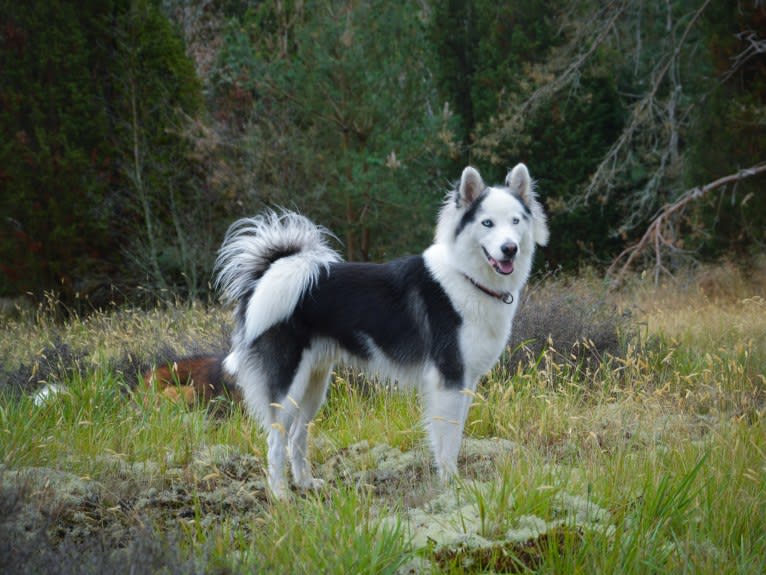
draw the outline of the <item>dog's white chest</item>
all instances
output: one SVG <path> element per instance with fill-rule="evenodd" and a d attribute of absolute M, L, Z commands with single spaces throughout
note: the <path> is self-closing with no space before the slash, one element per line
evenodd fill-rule
<path fill-rule="evenodd" d="M 504 349 L 510 337 L 512 321 L 517 307 L 517 300 L 510 304 L 503 303 L 482 292 L 452 265 L 447 246 L 438 243 L 427 250 L 424 255 L 428 266 L 447 294 L 463 320 L 459 329 L 459 337 L 462 360 L 471 373 L 471 377 L 479 377 L 491 369 Z"/>
<path fill-rule="evenodd" d="M 480 302 L 474 306 L 466 306 L 463 316 L 463 323 L 460 334 L 461 350 L 465 362 L 477 376 L 484 374 L 492 368 L 503 351 L 510 337 L 513 316 L 516 304 L 501 304 L 506 308 L 501 308 L 492 301 L 489 302 Z"/>

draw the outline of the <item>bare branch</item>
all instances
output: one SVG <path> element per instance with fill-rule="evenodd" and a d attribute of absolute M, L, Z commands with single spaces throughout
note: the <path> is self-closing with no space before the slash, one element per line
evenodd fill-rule
<path fill-rule="evenodd" d="M 614 278 L 611 288 L 615 289 L 621 286 L 625 275 L 637 257 L 646 251 L 649 246 L 653 246 L 655 263 L 655 282 L 657 282 L 661 273 L 671 274 L 662 262 L 662 250 L 680 251 L 675 238 L 675 228 L 673 224 L 672 217 L 690 204 L 714 190 L 732 183 L 766 172 L 766 163 L 761 163 L 720 178 L 701 187 L 697 187 L 687 190 L 673 203 L 663 207 L 660 212 L 653 220 L 640 240 L 635 244 L 627 248 L 617 256 L 606 273 Z"/>
<path fill-rule="evenodd" d="M 759 38 L 756 32 L 752 31 L 748 31 L 737 34 L 737 38 L 744 43 L 747 43 L 746 48 L 735 57 L 729 70 L 722 80 L 724 82 L 728 80 L 743 66 L 752 58 L 760 54 L 766 53 L 766 39 Z"/>
<path fill-rule="evenodd" d="M 633 106 L 628 123 L 598 166 L 578 204 L 587 203 L 598 188 L 605 188 L 608 195 L 617 173 L 622 167 L 619 157 L 632 142 L 635 134 L 641 129 L 652 123 L 652 119 L 655 115 L 654 110 L 658 105 L 655 101 L 660 88 L 670 73 L 674 89 L 670 93 L 669 101 L 664 107 L 668 117 L 660 125 L 669 125 L 671 129 L 668 145 L 671 153 L 675 153 L 672 146 L 677 145 L 677 125 L 675 105 L 681 88 L 675 73 L 677 62 L 688 36 L 711 0 L 705 0 L 692 17 L 686 26 L 679 40 L 675 42 L 672 51 L 667 53 L 654 72 L 651 88 Z M 662 173 L 658 172 L 650 180 L 650 184 L 659 183 Z M 664 169 L 664 162 L 659 166 Z"/>
<path fill-rule="evenodd" d="M 615 2 L 609 4 L 605 10 L 612 9 L 613 11 L 610 17 L 599 29 L 588 47 L 578 55 L 564 71 L 559 74 L 551 81 L 538 88 L 522 105 L 517 114 L 525 114 L 538 105 L 541 101 L 545 101 L 565 87 L 574 79 L 596 50 L 606 39 L 613 29 L 615 24 L 629 6 L 630 2 Z"/>
<path fill-rule="evenodd" d="M 529 96 L 510 93 L 505 95 L 510 99 L 506 107 L 488 121 L 488 125 L 482 129 L 482 136 L 475 141 L 472 147 L 475 155 L 489 158 L 491 162 L 496 163 L 502 161 L 496 153 L 498 140 L 507 137 L 516 138 L 522 131 L 527 118 L 567 87 L 576 86 L 584 68 L 589 62 L 600 46 L 604 44 L 614 31 L 620 19 L 626 11 L 636 0 L 611 0 L 599 8 L 584 25 L 580 25 L 573 38 L 563 47 L 558 49 L 548 64 L 540 67 L 538 71 L 542 76 L 550 79 L 535 89 Z M 573 15 L 564 14 L 563 21 L 567 23 L 576 19 Z M 574 52 L 574 59 L 569 60 Z"/>

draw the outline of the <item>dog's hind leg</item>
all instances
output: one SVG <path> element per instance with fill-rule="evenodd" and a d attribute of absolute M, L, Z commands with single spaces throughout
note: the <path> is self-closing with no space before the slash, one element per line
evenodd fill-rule
<path fill-rule="evenodd" d="M 287 452 L 287 437 L 291 423 L 283 417 L 279 417 L 269 425 L 267 441 L 268 450 L 267 454 L 268 474 L 268 481 L 269 487 L 273 495 L 278 499 L 282 499 L 286 498 L 289 492 L 286 476 L 285 463 Z"/>
<path fill-rule="evenodd" d="M 313 477 L 308 456 L 307 440 L 308 436 L 308 427 L 323 403 L 325 398 L 330 378 L 331 366 L 316 366 L 311 371 L 306 389 L 303 397 L 296 401 L 299 408 L 289 434 L 288 443 L 288 451 L 292 465 L 293 481 L 297 487 L 305 489 L 317 489 L 323 485 L 324 481 Z"/>
<path fill-rule="evenodd" d="M 306 377 L 301 377 L 299 372 L 293 380 L 290 391 L 281 402 L 271 403 L 271 422 L 268 432 L 268 475 L 269 487 L 276 498 L 283 499 L 289 494 L 286 471 L 288 457 L 293 463 L 294 469 L 296 436 L 299 444 L 303 435 L 303 452 L 305 452 L 305 430 L 307 423 L 303 414 L 304 408 L 304 398 L 306 390 Z"/>
<path fill-rule="evenodd" d="M 281 403 L 273 401 L 273 393 L 268 382 L 279 381 L 275 374 L 263 369 L 262 364 L 255 362 L 247 362 L 240 365 L 237 375 L 237 383 L 243 395 L 244 402 L 249 412 L 261 425 L 267 436 L 267 477 L 270 490 L 276 498 L 285 498 L 288 493 L 288 487 L 286 479 L 286 464 L 288 436 L 295 416 L 294 410 L 285 408 Z M 289 387 L 289 381 L 284 387 Z"/>

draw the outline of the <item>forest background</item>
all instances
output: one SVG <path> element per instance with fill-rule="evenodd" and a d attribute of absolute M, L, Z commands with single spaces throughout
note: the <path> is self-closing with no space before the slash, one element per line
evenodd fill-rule
<path fill-rule="evenodd" d="M 745 261 L 766 245 L 766 196 L 763 192 L 766 151 L 766 4 L 761 0 L 513 0 L 417 0 L 155 0 L 31 1 L 0 0 L 0 297 L 39 296 L 51 291 L 72 309 L 88 309 L 116 302 L 208 297 L 215 252 L 232 220 L 275 204 L 299 210 L 335 232 L 347 259 L 374 261 L 420 251 L 430 242 L 436 211 L 445 192 L 466 164 L 476 165 L 489 183 L 499 181 L 518 160 L 528 164 L 550 216 L 553 241 L 540 255 L 543 270 L 575 271 L 586 265 L 603 269 L 638 241 L 664 207 L 677 205 L 650 249 L 631 263 L 659 263 L 665 271 L 689 261 L 725 258 Z M 727 185 L 704 186 L 730 175 Z"/>

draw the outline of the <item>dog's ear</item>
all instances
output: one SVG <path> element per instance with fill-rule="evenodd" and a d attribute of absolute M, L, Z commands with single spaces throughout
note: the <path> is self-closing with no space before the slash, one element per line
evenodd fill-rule
<path fill-rule="evenodd" d="M 507 175 L 505 183 L 528 207 L 531 202 L 533 192 L 532 187 L 532 182 L 527 167 L 522 163 L 518 163 Z"/>
<path fill-rule="evenodd" d="M 532 217 L 532 229 L 535 242 L 539 245 L 543 246 L 547 245 L 549 238 L 549 231 L 547 223 L 547 218 L 534 190 L 534 185 L 532 181 L 527 168 L 523 163 L 519 163 L 509 172 L 506 178 L 506 184 L 509 188 L 530 210 Z"/>
<path fill-rule="evenodd" d="M 479 173 L 475 168 L 469 166 L 464 169 L 462 174 L 457 196 L 458 208 L 462 205 L 470 205 L 483 191 L 486 187 Z"/>

